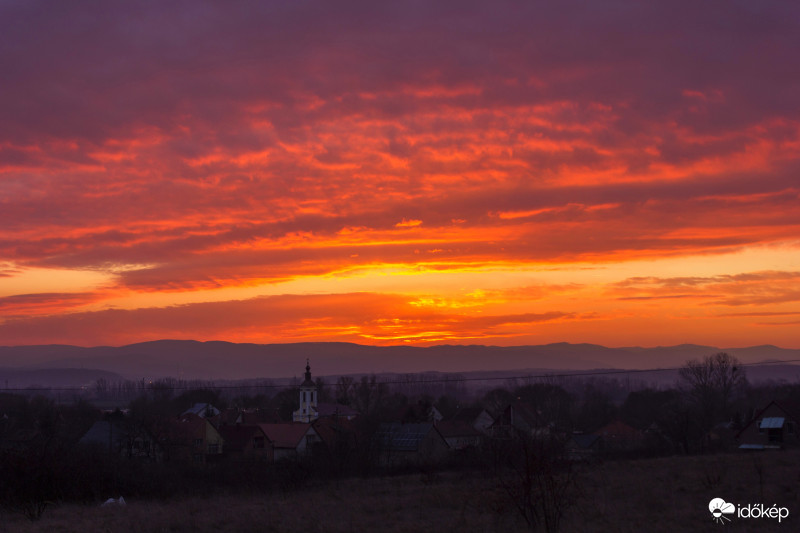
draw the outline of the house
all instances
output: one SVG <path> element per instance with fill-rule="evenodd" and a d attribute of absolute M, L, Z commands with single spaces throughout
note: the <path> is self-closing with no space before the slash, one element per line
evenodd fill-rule
<path fill-rule="evenodd" d="M 547 423 L 546 419 L 533 407 L 521 401 L 517 401 L 507 406 L 488 429 L 489 434 L 493 437 L 506 439 L 521 435 L 538 438 L 544 438 L 550 436 L 552 429 L 551 425 Z"/>
<path fill-rule="evenodd" d="M 210 418 L 219 416 L 221 413 L 221 411 L 209 403 L 197 403 L 182 413 L 181 416 L 189 414 L 193 414 L 198 416 L 202 418 Z"/>
<path fill-rule="evenodd" d="M 219 432 L 209 420 L 192 413 L 187 413 L 170 422 L 164 433 L 163 441 L 170 460 L 190 462 L 204 465 L 221 457 L 223 452 L 224 440 Z"/>
<path fill-rule="evenodd" d="M 358 445 L 363 439 L 353 421 L 346 418 L 326 417 L 321 417 L 312 424 L 320 439 L 320 443 L 314 443 L 315 462 L 324 468 L 341 468 L 348 464 L 360 459 Z"/>
<path fill-rule="evenodd" d="M 392 423 L 381 423 L 375 437 L 375 441 L 381 464 L 388 467 L 418 464 L 434 463 L 443 459 L 449 451 L 449 447 L 445 439 L 433 423 L 410 423 L 406 424 L 394 422 Z"/>
<path fill-rule="evenodd" d="M 257 424 L 272 443 L 274 461 L 302 459 L 311 455 L 315 443 L 321 442 L 320 436 L 314 428 L 311 423 L 291 422 L 283 423 Z"/>
<path fill-rule="evenodd" d="M 479 407 L 472 408 L 461 408 L 451 417 L 446 420 L 459 423 L 467 423 L 483 434 L 488 434 L 489 429 L 494 422 L 494 419 L 486 409 Z"/>
<path fill-rule="evenodd" d="M 111 455 L 115 455 L 127 459 L 135 459 L 153 461 L 161 461 L 163 455 L 160 447 L 153 436 L 146 430 L 127 420 L 101 420 L 94 423 L 77 443 L 83 446 L 90 446 L 99 451 Z"/>
<path fill-rule="evenodd" d="M 478 448 L 483 444 L 484 434 L 479 431 L 469 423 L 461 421 L 441 421 L 436 424 L 436 427 L 443 437 L 451 450 L 461 450 L 469 448 Z"/>
<path fill-rule="evenodd" d="M 232 424 L 234 425 L 221 425 L 218 430 L 225 443 L 225 455 L 231 459 L 237 461 L 259 461 L 272 462 L 274 458 L 273 455 L 273 444 L 260 426 L 256 425 Z"/>
<path fill-rule="evenodd" d="M 588 461 L 603 451 L 603 438 L 595 434 L 573 434 L 565 444 L 565 452 L 568 459 L 575 461 Z"/>
<path fill-rule="evenodd" d="M 800 408 L 789 402 L 779 402 L 773 400 L 755 415 L 753 419 L 738 432 L 735 437 L 736 441 L 739 445 L 739 449 L 746 450 L 776 449 L 800 446 L 800 439 L 798 433 L 800 426 Z"/>
<path fill-rule="evenodd" d="M 217 416 L 207 417 L 217 428 L 223 425 L 233 425 L 242 423 L 242 410 L 234 407 L 221 410 Z"/>
<path fill-rule="evenodd" d="M 634 428 L 620 420 L 615 420 L 593 432 L 592 434 L 603 438 L 603 446 L 606 451 L 626 451 L 639 449 L 643 446 L 644 440 L 644 435 L 641 431 Z"/>

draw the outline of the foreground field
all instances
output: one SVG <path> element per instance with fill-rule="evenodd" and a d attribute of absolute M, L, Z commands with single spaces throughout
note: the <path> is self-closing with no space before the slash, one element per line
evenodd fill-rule
<path fill-rule="evenodd" d="M 469 472 L 365 479 L 352 479 L 285 493 L 247 496 L 224 494 L 209 498 L 193 498 L 170 501 L 131 501 L 124 507 L 62 505 L 50 508 L 38 522 L 30 522 L 20 514 L 6 512 L 0 516 L 0 531 L 39 532 L 107 531 L 116 533 L 135 532 L 355 532 L 360 531 L 415 532 L 451 530 L 461 532 L 523 531 L 527 527 L 505 492 L 498 489 L 492 476 Z M 800 451 L 615 461 L 585 466 L 579 472 L 577 491 L 560 527 L 562 531 L 590 532 L 603 531 L 625 532 L 798 531 L 800 508 Z M 733 518 L 723 526 L 713 522 L 707 504 L 716 497 L 738 505 L 759 504 L 788 508 L 790 515 L 780 523 L 772 518 Z"/>

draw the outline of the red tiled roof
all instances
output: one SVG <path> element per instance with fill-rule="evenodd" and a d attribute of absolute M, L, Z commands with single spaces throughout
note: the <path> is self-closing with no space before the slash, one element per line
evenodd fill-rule
<path fill-rule="evenodd" d="M 800 421 L 800 405 L 790 400 L 778 400 L 774 402 L 789 416 L 787 417 L 796 421 Z"/>
<path fill-rule="evenodd" d="M 311 427 L 311 423 L 305 423 L 288 422 L 284 423 L 264 424 L 257 424 L 261 429 L 272 442 L 276 448 L 295 448 L 300 444 L 301 440 Z"/>
<path fill-rule="evenodd" d="M 784 400 L 780 401 L 772 400 L 770 402 L 757 412 L 751 421 L 746 424 L 736 433 L 735 438 L 738 439 L 744 431 L 761 418 L 763 413 L 772 405 L 776 405 L 780 409 L 793 421 L 800 422 L 800 406 L 799 406 L 793 402 Z"/>
<path fill-rule="evenodd" d="M 225 442 L 226 448 L 230 450 L 243 450 L 250 441 L 255 437 L 261 437 L 265 436 L 263 431 L 258 425 L 223 425 L 218 429 Z"/>
<path fill-rule="evenodd" d="M 177 424 L 183 428 L 187 428 L 190 433 L 194 433 L 198 432 L 203 433 L 206 429 L 207 420 L 193 413 L 185 413 L 178 418 Z"/>
<path fill-rule="evenodd" d="M 192 413 L 187 413 L 176 419 L 172 419 L 164 420 L 165 426 L 166 434 L 173 444 L 190 444 L 195 439 L 205 437 L 206 425 L 210 422 Z"/>
<path fill-rule="evenodd" d="M 351 444 L 357 442 L 357 432 L 353 422 L 344 418 L 331 418 L 320 418 L 313 422 L 312 425 L 319 436 L 327 445 L 332 447 L 339 443 L 343 442 Z"/>

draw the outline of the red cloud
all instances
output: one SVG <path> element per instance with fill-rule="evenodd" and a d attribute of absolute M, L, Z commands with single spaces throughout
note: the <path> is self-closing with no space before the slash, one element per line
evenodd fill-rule
<path fill-rule="evenodd" d="M 324 1 L 221 6 L 212 2 L 107 5 L 96 21 L 67 6 L 32 1 L 0 6 L 0 65 L 3 71 L 0 106 L 0 256 L 10 263 L 0 269 L 3 280 L 29 266 L 112 271 L 120 288 L 144 292 L 190 290 L 279 281 L 384 264 L 420 265 L 439 269 L 579 261 L 596 263 L 729 252 L 764 244 L 795 246 L 800 224 L 798 169 L 800 146 L 799 72 L 790 68 L 800 47 L 800 8 L 793 3 L 719 6 L 682 1 L 620 9 L 599 9 L 596 2 L 470 6 L 453 3 L 402 6 L 364 2 L 335 7 Z M 613 294 L 624 301 L 700 298 L 735 306 L 794 300 L 797 295 L 775 279 L 762 295 L 739 279 L 704 283 L 713 292 L 665 287 L 621 287 Z M 15 300 L 15 313 L 56 312 L 73 304 L 46 295 Z"/>

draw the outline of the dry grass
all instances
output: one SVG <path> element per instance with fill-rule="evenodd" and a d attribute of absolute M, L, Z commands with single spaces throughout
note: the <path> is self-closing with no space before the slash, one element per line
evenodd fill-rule
<path fill-rule="evenodd" d="M 433 478 L 417 475 L 377 479 L 354 479 L 286 494 L 253 495 L 245 497 L 223 494 L 210 498 L 189 498 L 166 502 L 130 501 L 125 508 L 65 505 L 49 509 L 39 522 L 30 522 L 18 514 L 0 514 L 0 531 L 55 533 L 81 531 L 115 532 L 254 532 L 419 532 L 456 530 L 460 533 L 525 530 L 512 507 L 494 488 L 489 478 L 476 474 L 448 473 Z M 800 452 L 775 452 L 749 455 L 743 454 L 608 462 L 584 467 L 580 475 L 581 493 L 562 525 L 562 531 L 668 532 L 741 531 L 798 531 L 800 508 Z M 776 504 L 790 508 L 790 517 L 781 524 L 774 520 L 736 519 L 722 527 L 713 523 L 706 505 L 715 496 L 730 502 Z"/>
<path fill-rule="evenodd" d="M 136 532 L 193 532 L 200 531 L 233 532 L 259 531 L 270 532 L 300 532 L 423 531 L 458 526 L 465 531 L 492 531 L 494 517 L 470 503 L 474 480 L 446 474 L 441 481 L 431 483 L 418 475 L 369 480 L 355 479 L 341 482 L 337 487 L 333 485 L 288 493 L 246 496 L 222 495 L 210 498 L 191 498 L 165 502 L 130 502 L 124 507 L 112 507 L 64 505 L 47 511 L 39 522 L 30 522 L 20 515 L 7 515 L 0 522 L 0 530 L 47 533 L 81 531 Z M 474 522 L 477 527 L 467 527 L 467 522 Z"/>
<path fill-rule="evenodd" d="M 724 526 L 724 531 L 797 531 L 800 511 L 798 488 L 800 484 L 800 451 L 748 454 L 732 454 L 613 462 L 595 466 L 587 471 L 582 485 L 584 494 L 565 527 L 565 531 L 616 531 L 622 533 L 646 530 L 650 533 L 679 531 L 684 532 L 716 531 Z M 715 496 L 736 504 L 761 503 L 786 507 L 790 510 L 789 518 L 778 525 L 777 520 L 735 519 L 723 526 L 712 522 L 707 505 Z M 759 469 L 764 484 L 759 483 Z"/>

